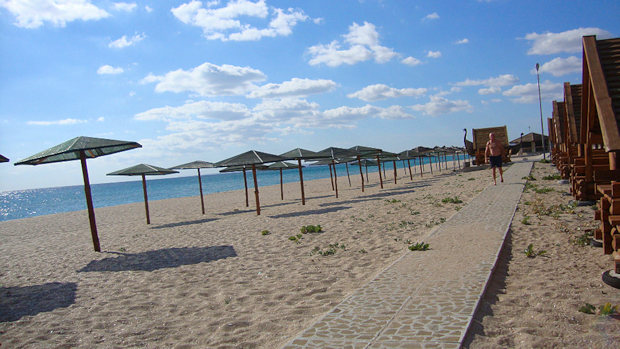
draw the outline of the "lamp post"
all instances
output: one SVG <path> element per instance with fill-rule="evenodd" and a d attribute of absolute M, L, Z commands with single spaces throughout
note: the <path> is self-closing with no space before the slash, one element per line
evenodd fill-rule
<path fill-rule="evenodd" d="M 546 148 L 544 140 L 544 128 L 542 110 L 541 92 L 540 89 L 539 68 L 539 63 L 536 63 L 537 81 L 538 85 L 539 103 L 540 112 L 541 128 L 541 133 L 542 131 L 541 137 L 541 141 L 543 148 L 543 159 L 547 160 L 546 159 Z"/>
<path fill-rule="evenodd" d="M 523 156 L 523 147 L 522 143 L 523 133 L 522 131 L 520 134 L 520 140 L 519 155 Z"/>

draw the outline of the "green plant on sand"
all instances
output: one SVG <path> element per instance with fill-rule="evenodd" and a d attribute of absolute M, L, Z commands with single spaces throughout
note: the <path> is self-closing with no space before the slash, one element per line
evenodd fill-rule
<path fill-rule="evenodd" d="M 318 233 L 322 232 L 322 227 L 319 225 L 308 225 L 306 226 L 302 226 L 300 230 L 302 234 L 313 233 Z"/>
<path fill-rule="evenodd" d="M 548 252 L 544 250 L 534 251 L 532 242 L 530 243 L 524 251 L 525 255 L 529 258 L 535 258 L 536 256 L 540 256 L 545 254 Z"/>
<path fill-rule="evenodd" d="M 420 242 L 421 243 L 416 243 L 412 245 L 411 245 L 407 248 L 412 251 L 425 251 L 429 249 L 429 245 L 428 243 Z"/>
<path fill-rule="evenodd" d="M 271 234 L 269 230 L 263 230 L 261 233 L 261 235 L 266 236 L 264 235 L 269 235 Z"/>

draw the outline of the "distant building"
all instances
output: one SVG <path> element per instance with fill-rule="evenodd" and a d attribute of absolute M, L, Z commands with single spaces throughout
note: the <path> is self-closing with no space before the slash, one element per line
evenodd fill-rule
<path fill-rule="evenodd" d="M 544 150 L 542 140 L 543 142 L 543 136 L 537 133 L 532 132 L 524 135 L 509 142 L 511 147 L 512 148 L 518 148 L 522 146 L 523 152 L 543 152 Z M 544 140 L 545 144 L 548 144 L 548 136 L 544 136 Z"/>

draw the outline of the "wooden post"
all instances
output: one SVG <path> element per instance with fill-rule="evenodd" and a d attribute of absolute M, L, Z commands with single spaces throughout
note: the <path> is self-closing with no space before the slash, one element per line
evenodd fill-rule
<path fill-rule="evenodd" d="M 146 220 L 147 224 L 150 224 L 150 219 L 148 203 L 148 199 L 146 183 L 146 178 L 145 174 L 142 174 L 142 181 L 144 197 L 145 208 L 146 216 Z"/>
<path fill-rule="evenodd" d="M 608 153 L 609 159 L 609 169 L 612 170 L 617 170 L 617 151 L 612 151 Z"/>
<path fill-rule="evenodd" d="M 383 178 L 385 178 L 387 182 L 387 177 L 385 167 L 385 160 L 383 163 L 382 169 L 383 167 Z"/>
<path fill-rule="evenodd" d="M 337 177 L 336 167 L 335 164 L 334 159 L 332 159 L 332 164 L 334 175 L 334 180 L 335 188 L 336 198 L 338 198 L 338 194 Z"/>
<path fill-rule="evenodd" d="M 281 200 L 283 200 L 283 180 L 282 175 L 283 169 L 281 168 L 279 169 L 280 173 L 280 180 L 281 184 L 280 182 L 281 194 Z"/>
<path fill-rule="evenodd" d="M 197 168 L 199 186 L 201 203 L 202 211 L 203 216 L 205 213 L 205 209 L 203 195 L 203 191 L 202 187 L 201 178 L 200 168 Z"/>
<path fill-rule="evenodd" d="M 80 151 L 80 158 L 83 176 L 84 186 L 89 219 L 90 227 L 94 250 L 97 252 L 101 252 L 100 246 L 96 224 L 95 215 L 92 199 L 91 190 L 89 180 L 85 154 L 84 151 Z"/>
<path fill-rule="evenodd" d="M 351 188 L 351 183 L 349 171 L 348 162 L 345 162 L 346 169 L 348 180 L 350 186 Z"/>
<path fill-rule="evenodd" d="M 336 189 L 334 187 L 334 183 L 333 179 L 332 170 L 331 164 L 328 164 L 328 165 L 330 172 L 330 179 L 332 187 L 332 190 Z"/>
<path fill-rule="evenodd" d="M 407 159 L 408 168 L 409 168 L 410 179 L 413 181 L 413 177 L 411 169 L 410 159 Z M 414 161 L 414 165 L 415 167 L 415 163 Z"/>
<path fill-rule="evenodd" d="M 358 164 L 361 178 L 361 185 L 362 191 L 363 193 L 365 189 L 364 178 L 362 170 L 361 159 L 360 155 L 357 155 Z"/>
<path fill-rule="evenodd" d="M 423 168 L 424 170 L 423 164 L 423 160 L 421 156 L 417 159 L 419 160 L 420 172 L 420 176 L 423 177 Z"/>
<path fill-rule="evenodd" d="M 378 170 L 380 181 L 380 186 L 382 190 L 383 188 L 383 184 L 381 172 L 381 164 L 379 156 L 377 154 L 377 160 Z"/>
<path fill-rule="evenodd" d="M 406 177 L 407 171 L 405 164 L 405 160 L 403 160 L 405 159 L 401 160 L 403 165 L 404 174 Z"/>
<path fill-rule="evenodd" d="M 396 162 L 394 159 L 393 162 L 394 170 L 393 168 L 394 174 L 394 181 L 396 185 L 397 183 L 397 171 Z"/>
<path fill-rule="evenodd" d="M 298 166 L 300 179 L 301 193 L 302 201 L 302 205 L 305 205 L 305 196 L 303 180 L 303 173 L 301 163 L 301 159 L 298 159 Z"/>
<path fill-rule="evenodd" d="M 244 164 L 243 171 L 244 184 L 245 190 L 245 197 L 246 207 L 249 207 L 248 190 L 247 181 L 245 165 Z"/>
<path fill-rule="evenodd" d="M 366 161 L 365 164 L 366 179 L 366 183 L 369 183 L 368 168 L 368 161 Z"/>
<path fill-rule="evenodd" d="M 433 174 L 432 167 L 433 166 L 432 159 L 432 153 L 431 156 L 429 156 L 430 173 Z"/>
<path fill-rule="evenodd" d="M 255 190 L 255 194 L 256 208 L 257 215 L 260 215 L 260 206 L 259 193 L 257 181 L 256 170 L 255 164 L 252 164 L 252 172 Z"/>

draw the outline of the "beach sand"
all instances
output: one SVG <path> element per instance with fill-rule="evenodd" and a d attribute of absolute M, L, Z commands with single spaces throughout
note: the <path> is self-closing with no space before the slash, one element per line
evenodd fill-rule
<path fill-rule="evenodd" d="M 1 282 L 0 339 L 3 348 L 102 347 L 274 348 L 283 344 L 407 251 L 408 244 L 419 241 L 444 219 L 448 218 L 491 182 L 487 171 L 455 174 L 449 169 L 433 176 L 416 174 L 413 183 L 400 168 L 398 184 L 394 184 L 392 171 L 388 171 L 383 190 L 379 188 L 378 173 L 372 173 L 365 192 L 361 193 L 359 172 L 352 169 L 351 188 L 345 175 L 338 178 L 339 198 L 335 198 L 329 179 L 306 181 L 306 206 L 301 205 L 298 183 L 285 184 L 285 200 L 281 201 L 279 185 L 260 188 L 261 216 L 255 214 L 253 191 L 250 192 L 250 207 L 246 208 L 243 190 L 205 196 L 207 213 L 201 216 L 198 196 L 149 202 L 152 225 L 146 225 L 143 203 L 96 209 L 97 224 L 103 253 L 93 252 L 86 211 L 43 216 L 0 223 L 0 278 Z M 323 233 L 302 235 L 299 243 L 289 240 L 305 225 L 322 225 Z M 460 204 L 442 203 L 443 198 L 457 196 L 465 202 Z"/>
<path fill-rule="evenodd" d="M 601 279 L 601 273 L 612 268 L 612 257 L 603 254 L 602 248 L 578 244 L 579 237 L 596 228 L 598 221 L 594 221 L 594 211 L 591 206 L 571 206 L 572 197 L 569 193 L 569 184 L 562 184 L 556 180 L 545 180 L 544 177 L 559 174 L 554 165 L 536 162 L 531 174 L 536 180 L 528 181 L 539 189 L 550 188 L 554 190 L 546 193 L 537 193 L 532 189 L 526 189 L 522 196 L 496 269 L 465 342 L 465 347 L 476 348 L 620 348 L 620 317 L 601 316 L 579 312 L 579 308 L 588 303 L 598 307 L 608 302 L 620 308 L 620 291 L 605 284 Z M 546 253 L 529 259 L 524 252 L 531 243 L 534 251 L 546 251 Z"/>

